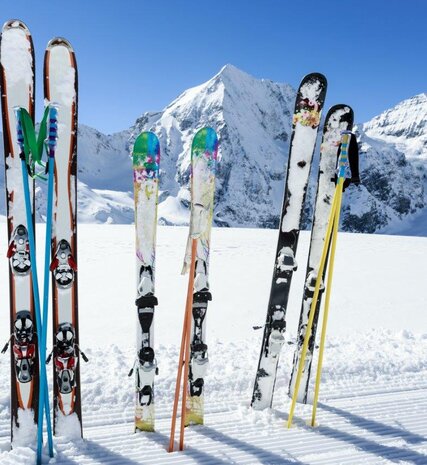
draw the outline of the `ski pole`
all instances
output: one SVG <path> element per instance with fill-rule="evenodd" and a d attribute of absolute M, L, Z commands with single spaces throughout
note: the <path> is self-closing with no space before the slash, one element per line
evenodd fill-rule
<path fill-rule="evenodd" d="M 48 146 L 48 190 L 47 203 L 46 224 L 45 247 L 44 282 L 43 303 L 43 325 L 41 349 L 42 356 L 40 362 L 46 373 L 46 351 L 48 318 L 49 296 L 50 268 L 51 237 L 52 233 L 53 196 L 54 160 L 55 152 L 57 141 L 57 115 L 58 111 L 55 106 L 50 106 L 49 110 L 47 148 Z M 48 391 L 47 388 L 45 391 L 47 412 L 46 413 L 48 444 L 50 458 L 53 457 L 53 443 Z"/>
<path fill-rule="evenodd" d="M 35 238 L 34 233 L 33 222 L 27 166 L 24 147 L 24 140 L 23 129 L 21 123 L 21 109 L 16 107 L 15 112 L 17 126 L 17 138 L 20 148 L 21 168 L 25 203 L 26 217 L 28 229 L 28 235 L 30 254 L 32 282 L 36 322 L 38 331 L 43 332 L 42 326 L 38 277 L 36 259 Z M 42 461 L 43 433 L 43 412 L 45 409 L 47 424 L 48 422 L 49 410 L 48 399 L 47 378 L 45 366 L 40 366 L 39 380 L 40 384 L 39 393 L 39 404 L 37 436 L 37 464 L 40 465 Z M 38 337 L 39 358 L 42 357 L 40 340 Z"/>
<path fill-rule="evenodd" d="M 331 235 L 339 194 L 339 189 L 340 185 L 338 184 L 335 190 L 332 203 L 331 210 L 328 221 L 328 225 L 325 237 L 325 240 L 320 263 L 313 296 L 308 319 L 300 361 L 298 367 L 298 369 L 291 406 L 288 419 L 287 427 L 290 428 L 292 424 L 292 420 L 295 408 L 301 380 L 304 365 L 313 322 L 315 314 L 315 310 L 322 280 L 323 272 L 325 265 L 329 247 L 329 243 Z"/>
<path fill-rule="evenodd" d="M 186 309 L 187 319 L 185 352 L 184 369 L 183 394 L 182 396 L 181 413 L 180 437 L 179 450 L 184 450 L 184 440 L 185 422 L 186 412 L 187 388 L 190 358 L 190 344 L 191 322 L 191 314 L 193 303 L 195 271 L 195 266 L 197 251 L 197 239 L 192 238 L 191 261 L 187 294 L 187 300 Z"/>
<path fill-rule="evenodd" d="M 320 386 L 323 359 L 327 325 L 328 319 L 330 298 L 332 285 L 333 275 L 334 263 L 340 216 L 342 193 L 342 186 L 339 190 L 339 198 L 337 206 L 336 213 L 334 220 L 334 226 L 332 234 L 331 253 L 328 266 L 329 266 L 327 280 L 327 286 L 325 298 L 325 304 L 320 344 L 319 349 L 319 356 L 316 376 L 314 398 L 313 402 L 311 426 L 315 427 L 315 422 Z M 343 178 L 340 178 L 340 184 L 343 185 Z"/>
<path fill-rule="evenodd" d="M 179 360 L 178 365 L 177 377 L 175 389 L 174 402 L 172 417 L 170 437 L 169 446 L 168 452 L 174 452 L 174 443 L 176 424 L 176 419 L 178 407 L 180 389 L 181 387 L 181 382 L 182 372 L 184 360 L 184 353 L 186 341 L 187 316 L 187 312 L 185 311 L 183 327 Z"/>
<path fill-rule="evenodd" d="M 191 320 L 191 312 L 193 301 L 193 294 L 195 267 L 195 261 L 197 250 L 197 239 L 192 238 L 191 257 L 191 261 L 186 303 L 180 352 L 175 394 L 169 445 L 169 452 L 174 452 L 174 444 L 176 421 L 181 384 L 182 372 L 184 367 L 183 397 L 182 400 L 182 412 L 180 438 L 180 450 L 183 450 L 184 433 L 185 411 L 187 383 L 189 360 L 189 355 Z"/>
<path fill-rule="evenodd" d="M 324 316 L 323 317 L 321 337 L 319 349 L 319 356 L 316 376 L 314 397 L 313 401 L 311 425 L 315 427 L 315 420 L 317 411 L 317 407 L 320 388 L 321 375 L 322 371 L 324 350 L 329 311 L 330 297 L 332 285 L 334 262 L 340 215 L 344 180 L 346 167 L 349 161 L 349 148 L 351 137 L 351 131 L 344 131 L 342 135 L 341 146 L 341 153 L 339 163 L 339 182 L 342 186 L 340 190 L 339 206 L 337 210 L 332 238 L 331 253 L 327 280 L 328 282 L 328 287 L 326 291 Z M 357 168 L 358 158 L 358 153 L 356 165 L 352 169 Z"/>

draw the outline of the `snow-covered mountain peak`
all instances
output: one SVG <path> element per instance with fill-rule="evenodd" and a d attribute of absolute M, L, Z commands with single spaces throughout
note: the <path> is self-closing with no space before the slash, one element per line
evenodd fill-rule
<path fill-rule="evenodd" d="M 214 223 L 219 226 L 277 227 L 283 194 L 295 97 L 295 91 L 290 85 L 253 77 L 228 63 L 209 80 L 184 92 L 161 111 L 143 113 L 129 129 L 110 135 L 105 134 L 80 124 L 78 135 L 79 222 L 133 223 L 132 168 L 130 152 L 134 138 L 142 131 L 154 131 L 159 138 L 161 144 L 159 215 L 159 221 L 164 224 L 185 225 L 189 220 L 189 202 L 190 156 L 192 139 L 196 131 L 203 126 L 211 126 L 217 131 L 220 140 L 219 159 L 216 180 Z M 411 221 L 421 224 L 427 223 L 427 202 L 424 185 L 427 173 L 427 94 L 423 93 L 404 101 L 357 129 L 361 150 L 361 169 L 362 185 L 357 188 L 351 187 L 345 197 L 342 216 L 342 227 L 346 231 L 399 233 L 413 227 Z M 310 182 L 305 210 L 305 226 L 309 226 L 315 192 L 319 154 L 317 149 Z M 37 194 L 37 220 L 44 220 L 46 195 L 46 186 L 41 183 Z M 0 197 L 0 214 L 5 212 L 4 200 Z M 4 178 L 0 177 L 0 187 L 4 185 Z M 420 225 L 416 234 L 424 233 Z M 419 163 L 413 163 L 411 157 L 416 157 Z"/>
<path fill-rule="evenodd" d="M 363 125 L 364 131 L 371 137 L 384 140 L 388 142 L 396 144 L 397 148 L 403 152 L 410 158 L 420 158 L 427 159 L 427 93 L 421 93 L 399 103 L 394 107 L 382 113 Z"/>

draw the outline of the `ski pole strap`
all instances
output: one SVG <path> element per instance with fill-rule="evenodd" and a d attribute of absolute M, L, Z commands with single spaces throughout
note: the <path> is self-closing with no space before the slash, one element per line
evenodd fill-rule
<path fill-rule="evenodd" d="M 42 160 L 44 145 L 44 140 L 46 139 L 47 129 L 46 124 L 50 107 L 46 107 L 40 127 L 40 130 L 37 138 L 32 118 L 26 109 L 19 107 L 15 109 L 15 113 L 17 121 L 17 137 L 21 152 L 20 156 L 26 163 L 29 174 L 33 178 L 42 176 L 36 172 L 36 165 L 40 165 L 41 167 L 45 168 L 44 164 Z"/>
<path fill-rule="evenodd" d="M 356 136 L 353 132 L 351 135 L 349 150 L 348 152 L 350 169 L 351 173 L 351 178 L 350 182 L 356 184 L 356 185 L 360 184 L 359 167 L 359 149 Z"/>
<path fill-rule="evenodd" d="M 21 108 L 17 107 L 14 109 L 16 121 L 17 139 L 18 144 L 20 149 L 20 157 L 23 161 L 24 160 L 26 159 L 24 145 L 24 136 L 21 121 Z"/>

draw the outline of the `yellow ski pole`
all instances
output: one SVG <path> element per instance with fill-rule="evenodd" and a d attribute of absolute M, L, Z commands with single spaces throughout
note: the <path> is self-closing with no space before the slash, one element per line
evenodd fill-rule
<path fill-rule="evenodd" d="M 328 221 L 328 225 L 325 237 L 324 245 L 316 281 L 314 293 L 310 309 L 302 351 L 297 374 L 291 406 L 288 419 L 287 428 L 291 427 L 302 375 L 304 365 L 313 322 L 319 293 L 322 280 L 323 272 L 325 266 L 333 224 L 333 220 L 334 220 L 339 193 L 338 189 L 340 185 L 337 185 L 334 194 L 330 213 Z"/>
<path fill-rule="evenodd" d="M 332 236 L 331 250 L 327 280 L 327 286 L 325 298 L 325 304 L 320 343 L 319 350 L 319 354 L 315 386 L 312 415 L 311 426 L 315 427 L 315 422 L 320 386 L 322 368 L 327 325 L 328 319 L 330 298 L 332 285 L 334 262 L 340 216 L 343 184 L 344 178 L 339 178 L 339 197 L 337 203 Z"/>

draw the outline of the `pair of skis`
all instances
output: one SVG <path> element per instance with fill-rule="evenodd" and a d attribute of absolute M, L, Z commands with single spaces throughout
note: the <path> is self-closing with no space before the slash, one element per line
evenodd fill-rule
<path fill-rule="evenodd" d="M 310 170 L 327 87 L 326 77 L 317 73 L 313 73 L 303 78 L 297 93 L 293 122 L 284 197 L 281 216 L 279 236 L 266 322 L 251 404 L 256 409 L 271 408 L 280 354 L 285 341 L 286 313 L 293 272 L 298 268 L 295 259 Z M 334 177 L 336 173 L 337 153 L 341 135 L 341 131 L 351 129 L 353 122 L 353 111 L 346 105 L 336 105 L 329 110 L 325 120 L 320 160 L 314 219 L 299 328 L 297 345 L 294 358 L 294 373 L 299 361 L 301 350 L 306 331 L 309 310 L 313 297 L 314 285 L 316 281 L 321 251 L 324 243 L 329 206 L 335 187 Z M 302 402 L 306 402 L 317 325 L 313 324 L 309 340 L 309 348 L 298 398 Z M 316 323 L 320 306 L 321 292 L 316 298 Z M 292 373 L 289 391 L 292 396 L 295 381 Z"/>
<path fill-rule="evenodd" d="M 20 20 L 10 20 L 3 27 L 0 48 L 0 73 L 5 155 L 5 178 L 7 202 L 7 219 L 9 243 L 8 254 L 10 269 L 11 380 L 11 427 L 12 445 L 28 445 L 29 438 L 24 436 L 24 432 L 38 429 L 39 445 L 42 432 L 41 420 L 44 407 L 48 407 L 48 394 L 45 370 L 49 281 L 49 270 L 52 275 L 53 319 L 54 401 L 53 432 L 65 434 L 70 431 L 66 424 L 69 417 L 76 417 L 80 436 L 82 432 L 79 371 L 76 245 L 76 175 L 77 107 L 77 70 L 73 49 L 65 39 L 56 38 L 50 41 L 46 49 L 44 64 L 44 87 L 45 99 L 50 109 L 47 120 L 43 120 L 39 131 L 46 131 L 46 138 L 40 135 L 37 141 L 33 127 L 34 117 L 35 68 L 33 43 L 29 30 Z M 46 243 L 43 318 L 38 314 L 39 304 L 37 273 L 35 266 L 34 222 L 35 204 L 35 178 L 41 179 L 48 176 L 48 211 L 46 215 Z M 35 172 L 34 167 L 43 165 L 39 157 L 46 140 L 48 155 L 46 172 Z M 75 422 L 72 418 L 70 428 L 75 429 Z M 46 408 L 48 423 L 50 413 Z M 51 440 L 48 446 L 52 454 Z M 38 462 L 41 459 L 39 446 Z M 15 112 L 18 119 L 16 129 Z"/>
<path fill-rule="evenodd" d="M 184 262 L 183 274 L 190 270 L 190 278 L 178 375 L 181 380 L 182 370 L 185 364 L 184 380 L 188 380 L 188 385 L 184 383 L 184 396 L 189 398 L 182 403 L 187 407 L 182 417 L 184 424 L 196 423 L 203 424 L 204 402 L 204 380 L 208 361 L 205 331 L 207 306 L 211 298 L 208 279 L 209 265 L 210 235 L 212 222 L 215 175 L 215 166 L 217 157 L 218 141 L 215 131 L 210 128 L 203 128 L 197 132 L 193 140 L 191 155 L 191 209 L 190 232 Z M 154 332 L 153 327 L 155 308 L 158 303 L 155 293 L 155 257 L 160 157 L 160 147 L 158 139 L 153 132 L 143 132 L 135 140 L 132 152 L 133 166 L 135 212 L 137 297 L 135 302 L 137 311 L 137 356 L 129 375 L 135 378 L 135 430 L 154 431 L 155 423 L 154 379 L 158 371 L 154 348 Z M 174 408 L 176 421 L 177 403 Z"/>

